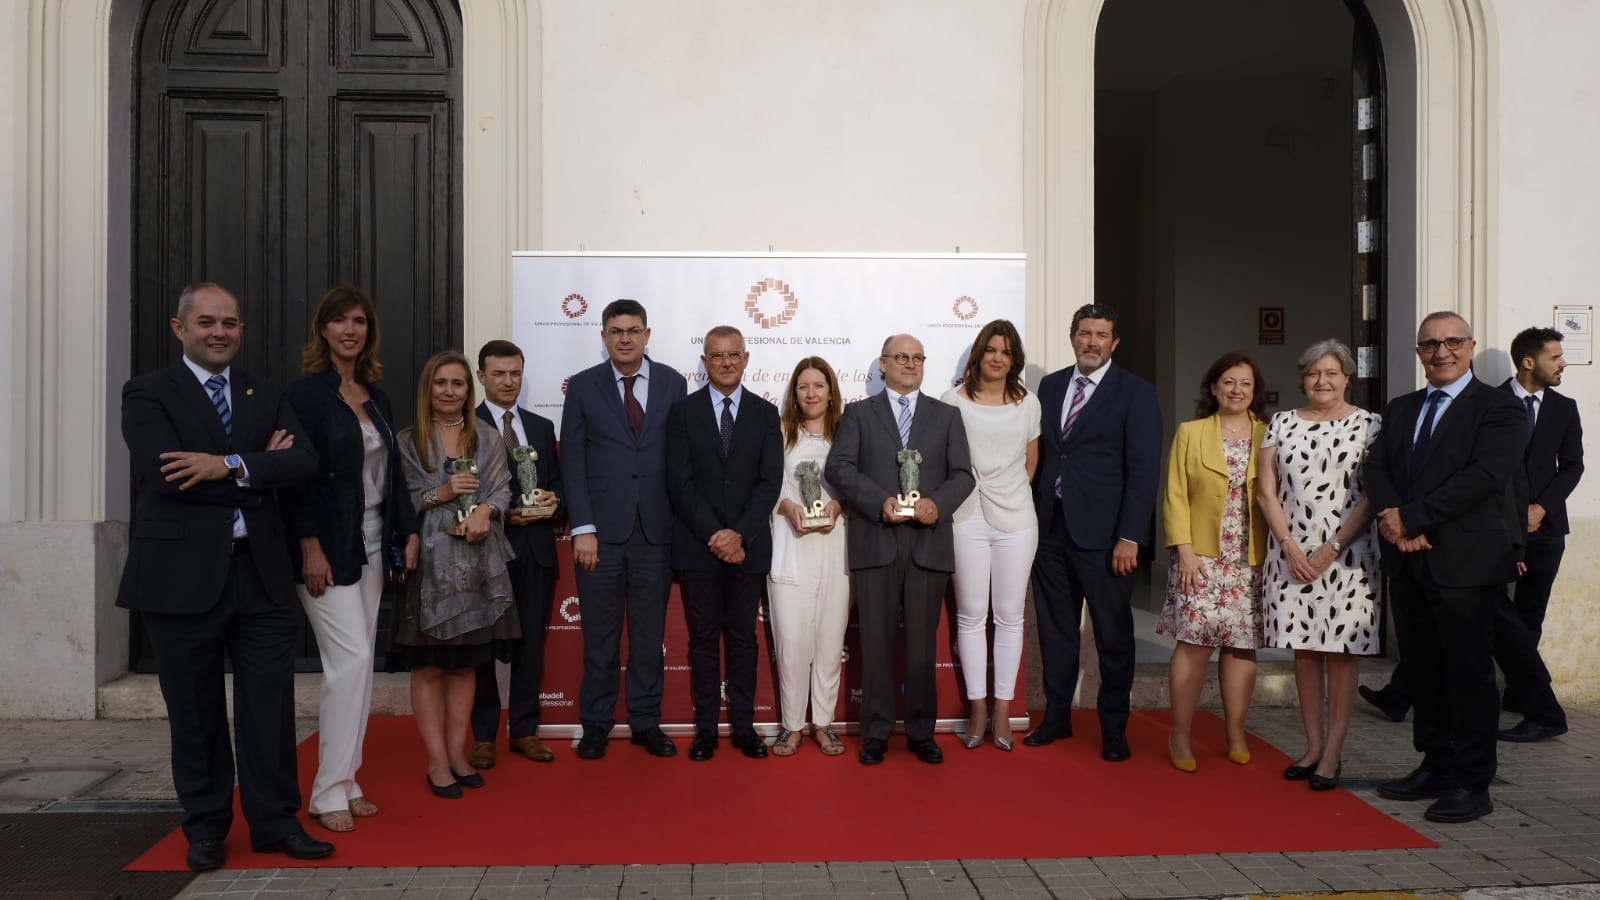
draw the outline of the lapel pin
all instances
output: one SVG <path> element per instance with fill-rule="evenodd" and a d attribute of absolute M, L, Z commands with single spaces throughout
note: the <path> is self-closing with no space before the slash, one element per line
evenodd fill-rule
<path fill-rule="evenodd" d="M 252 396 L 254 392 L 253 388 L 247 388 L 246 393 L 245 391 L 246 396 Z"/>

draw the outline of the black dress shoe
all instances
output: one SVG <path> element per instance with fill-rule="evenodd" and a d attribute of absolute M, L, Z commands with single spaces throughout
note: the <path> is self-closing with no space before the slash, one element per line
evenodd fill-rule
<path fill-rule="evenodd" d="M 598 760 L 605 756 L 609 735 L 609 730 L 600 726 L 584 726 L 583 733 L 576 751 L 578 758 L 586 760 Z"/>
<path fill-rule="evenodd" d="M 694 740 L 689 743 L 689 758 L 697 762 L 704 762 L 717 754 L 717 732 L 696 731 L 694 735 Z"/>
<path fill-rule="evenodd" d="M 1072 737 L 1072 727 L 1070 721 L 1064 721 L 1055 723 L 1045 722 L 1026 735 L 1022 741 L 1024 745 L 1034 747 L 1046 746 L 1057 740 Z"/>
<path fill-rule="evenodd" d="M 1321 760 L 1317 760 L 1308 765 L 1303 766 L 1296 764 L 1292 764 L 1285 769 L 1283 773 L 1283 779 L 1291 781 L 1299 781 L 1308 780 L 1312 775 L 1319 764 Z"/>
<path fill-rule="evenodd" d="M 455 778 L 457 784 L 463 787 L 475 789 L 485 787 L 485 781 L 481 775 L 475 772 L 465 775 L 457 773 L 452 770 L 452 774 Z"/>
<path fill-rule="evenodd" d="M 632 744 L 643 747 L 653 756 L 665 758 L 675 756 L 677 749 L 671 738 L 666 735 L 659 726 L 654 726 L 633 734 L 630 740 Z"/>
<path fill-rule="evenodd" d="M 752 730 L 747 732 L 734 732 L 730 737 L 730 743 L 746 757 L 754 759 L 765 759 L 768 755 L 768 749 L 761 736 Z"/>
<path fill-rule="evenodd" d="M 1362 684 L 1358 688 L 1358 692 L 1362 699 L 1378 709 L 1384 716 L 1394 722 L 1400 722 L 1404 721 L 1409 710 L 1409 704 L 1396 698 L 1388 692 L 1388 687 L 1377 691 Z"/>
<path fill-rule="evenodd" d="M 1322 792 L 1332 790 L 1338 787 L 1342 769 L 1342 762 L 1337 768 L 1333 776 L 1327 777 L 1318 774 L 1313 771 L 1308 780 L 1308 786 L 1310 790 Z"/>
<path fill-rule="evenodd" d="M 941 749 L 933 738 L 908 741 L 907 749 L 916 755 L 919 761 L 930 764 L 942 764 L 944 757 Z"/>
<path fill-rule="evenodd" d="M 859 761 L 864 765 L 875 765 L 883 762 L 887 747 L 886 742 L 878 739 L 866 739 L 863 743 L 858 755 Z"/>
<path fill-rule="evenodd" d="M 1471 821 L 1493 812 L 1493 805 L 1487 790 L 1479 791 L 1472 791 L 1465 788 L 1454 788 L 1447 792 L 1427 808 L 1423 816 L 1430 821 L 1445 823 L 1461 823 Z"/>
<path fill-rule="evenodd" d="M 1379 795 L 1391 800 L 1410 801 L 1425 799 L 1433 799 L 1441 797 L 1454 787 L 1452 780 L 1446 776 L 1419 767 L 1404 778 L 1384 782 L 1377 788 Z"/>
<path fill-rule="evenodd" d="M 435 784 L 432 780 L 431 775 L 426 776 L 428 785 L 431 791 L 435 796 L 446 799 L 459 799 L 463 796 L 461 784 L 456 780 L 447 785 L 442 786 Z"/>
<path fill-rule="evenodd" d="M 1109 762 L 1120 762 L 1128 760 L 1131 756 L 1131 751 L 1128 743 L 1124 735 L 1104 735 L 1101 755 L 1103 760 Z"/>
<path fill-rule="evenodd" d="M 187 853 L 186 861 L 189 869 L 194 872 L 203 872 L 219 869 L 225 864 L 227 855 L 223 840 L 217 839 L 201 839 L 191 843 Z"/>
<path fill-rule="evenodd" d="M 1498 739 L 1502 741 L 1522 743 L 1540 742 L 1554 738 L 1567 733 L 1568 728 L 1565 724 L 1557 725 L 1544 725 L 1530 718 L 1524 718 L 1516 727 L 1497 732 Z"/>
<path fill-rule="evenodd" d="M 267 846 L 255 848 L 257 852 L 271 852 L 282 853 L 294 859 L 307 860 L 324 858 L 331 855 L 335 848 L 332 843 L 315 839 L 302 830 L 294 832 Z"/>

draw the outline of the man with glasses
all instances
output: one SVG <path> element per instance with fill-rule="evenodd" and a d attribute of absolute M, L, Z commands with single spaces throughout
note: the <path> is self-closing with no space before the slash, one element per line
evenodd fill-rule
<path fill-rule="evenodd" d="M 1030 747 L 1044 746 L 1072 735 L 1071 709 L 1079 675 L 1081 614 L 1087 603 L 1098 655 L 1100 682 L 1097 704 L 1102 739 L 1101 756 L 1107 762 L 1124 762 L 1132 755 L 1126 737 L 1135 667 L 1135 645 L 1131 607 L 1134 578 L 1142 550 L 1152 545 L 1155 504 L 1160 479 L 1161 411 L 1152 385 L 1111 362 L 1119 342 L 1117 313 L 1109 307 L 1089 303 L 1075 311 L 1070 330 L 1076 365 L 1047 375 L 1038 386 L 1042 420 L 1038 467 L 1034 487 L 1040 539 L 1032 575 L 1047 704 L 1043 720 L 1022 742 Z"/>
<path fill-rule="evenodd" d="M 585 665 L 580 695 L 580 717 L 584 731 L 576 753 L 580 759 L 600 759 L 605 753 L 617 699 L 620 641 L 625 619 L 629 638 L 626 699 L 632 742 L 658 757 L 674 756 L 677 748 L 660 727 L 665 613 L 671 589 L 670 557 L 673 521 L 666 486 L 666 423 L 671 405 L 686 395 L 686 380 L 677 372 L 645 356 L 650 333 L 645 307 L 633 299 L 618 299 L 602 311 L 602 336 L 610 359 L 569 378 L 561 426 L 561 458 L 582 617 Z"/>
<path fill-rule="evenodd" d="M 1527 511 L 1512 496 L 1527 437 L 1522 405 L 1510 393 L 1494 389 L 1474 378 L 1471 367 L 1475 345 L 1468 322 L 1454 312 L 1435 312 L 1422 320 L 1416 344 L 1428 385 L 1391 401 L 1363 473 L 1368 495 L 1375 508 L 1399 645 L 1415 706 L 1414 744 L 1423 754 L 1422 764 L 1406 777 L 1381 784 L 1379 794 L 1397 800 L 1433 799 L 1424 816 L 1431 821 L 1450 823 L 1472 821 L 1493 811 L 1488 786 L 1495 773 L 1499 699 L 1493 660 L 1496 614 L 1507 583 L 1516 580 Z"/>
<path fill-rule="evenodd" d="M 886 390 L 846 407 L 825 467 L 825 475 L 852 512 L 846 545 L 859 615 L 862 661 L 861 764 L 882 763 L 896 717 L 895 630 L 903 616 L 905 639 L 905 729 L 909 750 L 925 763 L 942 763 L 942 752 L 933 737 L 936 714 L 936 634 L 946 586 L 954 566 L 951 516 L 975 486 L 966 434 L 958 410 L 920 392 L 927 360 L 919 340 L 902 333 L 886 339 L 879 359 Z M 917 465 L 919 496 L 910 515 L 903 515 L 898 495 L 903 495 L 901 473 L 906 464 Z"/>

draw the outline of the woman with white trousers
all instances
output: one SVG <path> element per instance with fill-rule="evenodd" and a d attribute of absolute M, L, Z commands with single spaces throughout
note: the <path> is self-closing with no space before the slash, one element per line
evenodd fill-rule
<path fill-rule="evenodd" d="M 970 709 L 962 744 L 971 750 L 983 742 L 985 731 L 992 731 L 995 745 L 1006 752 L 1014 748 L 1009 716 L 1022 654 L 1026 589 L 1039 536 L 1030 485 L 1037 463 L 1041 416 L 1038 399 L 1020 383 L 1026 358 L 1018 332 L 1008 320 L 994 320 L 983 327 L 973 345 L 961 383 L 940 399 L 959 408 L 968 438 L 977 488 L 954 513 L 952 534 L 955 552 L 954 584 L 957 601 L 957 646 Z M 993 712 L 989 711 L 987 629 L 993 608 Z"/>

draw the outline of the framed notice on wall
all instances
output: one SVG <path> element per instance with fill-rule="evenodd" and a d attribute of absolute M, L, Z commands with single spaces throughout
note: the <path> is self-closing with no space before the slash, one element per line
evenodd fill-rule
<path fill-rule="evenodd" d="M 1593 363 L 1592 345 L 1593 339 L 1593 307 L 1588 305 L 1558 305 L 1554 307 L 1553 327 L 1563 334 L 1562 350 L 1566 361 L 1569 365 L 1588 365 Z"/>

